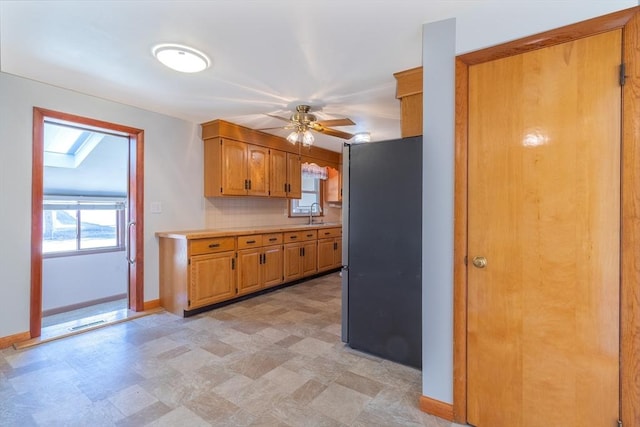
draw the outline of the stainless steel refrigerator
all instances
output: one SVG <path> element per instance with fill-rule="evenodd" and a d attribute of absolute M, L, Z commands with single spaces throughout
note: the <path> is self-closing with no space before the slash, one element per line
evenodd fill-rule
<path fill-rule="evenodd" d="M 343 259 L 342 282 L 342 340 L 355 349 L 420 369 L 422 358 L 421 304 L 422 188 L 422 137 L 362 144 L 345 145 L 343 152 Z"/>

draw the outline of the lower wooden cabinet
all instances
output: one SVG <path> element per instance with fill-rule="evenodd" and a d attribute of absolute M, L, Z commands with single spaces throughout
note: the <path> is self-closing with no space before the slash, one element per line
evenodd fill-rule
<path fill-rule="evenodd" d="M 305 242 L 285 244 L 284 249 L 284 277 L 285 281 L 290 281 L 299 279 L 317 273 L 317 243 L 315 240 Z"/>
<path fill-rule="evenodd" d="M 284 283 L 283 261 L 284 253 L 282 244 L 277 246 L 272 246 L 263 248 L 263 262 L 261 267 L 262 279 L 262 285 L 265 287 L 269 287 L 278 285 Z"/>
<path fill-rule="evenodd" d="M 215 254 L 192 256 L 190 260 L 190 273 L 189 298 L 187 304 L 187 309 L 192 309 L 201 307 L 229 299 L 235 295 L 235 282 L 234 277 L 236 260 L 234 252 L 224 252 Z"/>
<path fill-rule="evenodd" d="M 275 245 L 266 247 L 242 250 L 238 251 L 238 295 L 242 295 L 258 291 L 263 288 L 278 285 L 284 282 L 283 269 L 283 245 Z"/>
<path fill-rule="evenodd" d="M 160 248 L 160 304 L 167 310 L 182 317 L 188 311 L 233 298 L 236 294 L 236 237 L 204 238 L 196 238 L 192 239 L 168 237 L 161 237 L 159 242 Z"/>
<path fill-rule="evenodd" d="M 305 228 L 295 231 L 240 235 L 232 234 L 222 237 L 208 237 L 206 232 L 172 232 L 158 233 L 160 250 L 160 303 L 166 310 L 181 316 L 199 312 L 209 306 L 270 287 L 300 279 L 324 271 L 339 267 L 341 262 L 340 239 L 341 227 L 313 229 Z"/>
<path fill-rule="evenodd" d="M 241 295 L 257 291 L 261 288 L 260 277 L 260 265 L 262 258 L 262 254 L 260 249 L 248 249 L 238 251 L 238 295 Z"/>
<path fill-rule="evenodd" d="M 325 271 L 341 267 L 342 263 L 342 229 L 338 227 L 318 230 L 318 257 L 317 266 L 318 272 Z"/>
<path fill-rule="evenodd" d="M 342 262 L 342 255 L 341 244 L 342 246 L 341 238 L 332 238 L 326 239 L 318 240 L 318 272 L 325 271 L 341 267 Z"/>

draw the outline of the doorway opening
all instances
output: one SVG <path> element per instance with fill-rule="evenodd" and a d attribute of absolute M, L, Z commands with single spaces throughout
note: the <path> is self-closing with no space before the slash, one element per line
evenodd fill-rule
<path fill-rule="evenodd" d="M 143 223 L 143 131 L 125 126 L 43 109 L 35 107 L 33 118 L 33 148 L 31 300 L 30 337 L 52 338 L 75 333 L 127 318 L 134 312 L 143 310 Z"/>

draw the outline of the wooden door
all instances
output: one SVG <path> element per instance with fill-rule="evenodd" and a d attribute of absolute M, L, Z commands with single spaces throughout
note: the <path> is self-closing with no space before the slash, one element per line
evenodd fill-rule
<path fill-rule="evenodd" d="M 206 255 L 191 256 L 189 294 L 189 309 L 195 308 L 226 300 L 235 295 L 235 284 L 234 275 L 235 261 L 234 252 L 225 252 L 221 253 Z"/>
<path fill-rule="evenodd" d="M 621 61 L 621 31 L 617 30 L 538 50 L 469 67 L 468 315 L 467 336 L 467 422 L 478 427 L 559 426 L 617 426 L 619 399 L 619 327 L 620 147 L 621 91 L 618 81 L 618 68 Z M 487 258 L 483 269 L 473 265 L 474 257 Z"/>
<path fill-rule="evenodd" d="M 287 153 L 287 176 L 288 190 L 287 197 L 294 199 L 300 199 L 302 196 L 302 186 L 301 163 L 301 157 L 298 155 L 290 153 Z"/>
<path fill-rule="evenodd" d="M 279 150 L 270 150 L 270 197 L 287 197 L 287 153 Z"/>
<path fill-rule="evenodd" d="M 242 142 L 226 139 L 222 140 L 222 194 L 227 195 L 247 195 L 246 183 L 247 176 L 247 145 Z"/>
<path fill-rule="evenodd" d="M 283 249 L 282 245 L 276 245 L 263 248 L 262 280 L 263 286 L 268 287 L 277 285 L 283 283 Z"/>
<path fill-rule="evenodd" d="M 269 171 L 270 167 L 269 153 L 269 149 L 264 147 L 252 145 L 247 145 L 247 176 L 249 180 L 249 187 L 247 193 L 248 195 L 257 196 L 269 196 L 269 184 L 270 176 Z"/>
<path fill-rule="evenodd" d="M 260 276 L 261 253 L 259 248 L 243 250 L 238 251 L 238 295 L 254 292 L 260 289 L 261 285 Z"/>

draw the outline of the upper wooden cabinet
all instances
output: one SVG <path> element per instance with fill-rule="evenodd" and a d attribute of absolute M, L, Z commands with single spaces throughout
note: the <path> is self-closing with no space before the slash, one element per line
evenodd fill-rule
<path fill-rule="evenodd" d="M 286 139 L 277 136 L 254 130 L 220 120 L 216 120 L 201 124 L 204 144 L 204 197 L 237 196 L 264 196 L 299 199 L 302 195 L 301 165 L 303 161 L 339 166 L 341 154 L 316 147 L 305 148 L 301 154 L 299 146 L 290 144 Z"/>
<path fill-rule="evenodd" d="M 397 86 L 396 97 L 401 101 L 401 136 L 404 137 L 418 136 L 423 134 L 423 120 L 422 116 L 423 108 L 423 67 L 414 68 L 393 74 L 397 81 Z"/>
<path fill-rule="evenodd" d="M 325 202 L 342 202 L 342 175 L 339 170 L 328 166 L 327 171 L 328 177 L 325 183 Z"/>
<path fill-rule="evenodd" d="M 257 146 L 229 139 L 217 138 L 205 142 L 205 197 L 246 195 L 257 196 L 269 196 L 269 151 L 266 147 Z"/>
<path fill-rule="evenodd" d="M 301 157 L 299 155 L 278 150 L 270 150 L 270 193 L 271 197 L 284 197 L 296 199 L 301 198 Z"/>

